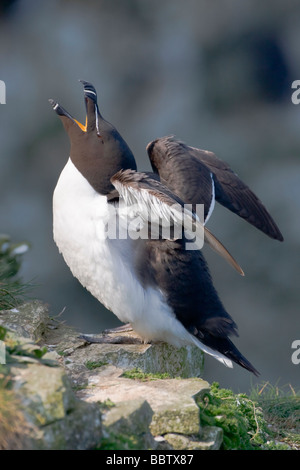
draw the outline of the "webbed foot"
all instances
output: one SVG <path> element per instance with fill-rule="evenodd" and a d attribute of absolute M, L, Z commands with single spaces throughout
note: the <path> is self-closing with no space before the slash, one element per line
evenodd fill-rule
<path fill-rule="evenodd" d="M 97 335 L 89 334 L 84 334 L 79 336 L 79 339 L 83 339 L 85 341 L 89 343 L 111 344 L 144 344 L 143 340 L 140 338 L 133 336 L 126 336 L 101 334 Z"/>

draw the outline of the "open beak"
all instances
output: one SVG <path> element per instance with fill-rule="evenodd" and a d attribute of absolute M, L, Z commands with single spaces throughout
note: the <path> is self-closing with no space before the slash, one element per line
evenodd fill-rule
<path fill-rule="evenodd" d="M 72 121 L 72 122 L 77 124 L 82 131 L 86 132 L 87 128 L 87 117 L 86 120 L 86 124 L 84 125 L 78 121 L 67 111 L 58 103 L 53 100 L 54 99 L 50 99 L 48 100 L 52 106 L 53 110 L 55 111 L 57 115 L 62 117 L 66 117 Z"/>
<path fill-rule="evenodd" d="M 84 125 L 78 121 L 67 111 L 58 103 L 51 99 L 49 101 L 57 115 L 61 117 L 65 117 L 69 119 L 74 123 L 84 132 L 91 131 L 97 128 L 97 134 L 100 135 L 99 126 L 99 120 L 98 118 L 100 115 L 97 103 L 97 94 L 94 86 L 90 83 L 83 80 L 78 80 L 83 84 L 84 88 L 84 95 L 86 110 L 86 121 Z"/>

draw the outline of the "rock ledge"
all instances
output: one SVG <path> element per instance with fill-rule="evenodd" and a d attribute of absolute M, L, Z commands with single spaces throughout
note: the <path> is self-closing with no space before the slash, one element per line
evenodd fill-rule
<path fill-rule="evenodd" d="M 47 306 L 38 301 L 22 304 L 19 308 L 0 312 L 0 325 L 8 330 L 5 339 L 9 352 L 6 370 L 12 380 L 12 388 L 24 417 L 23 439 L 18 439 L 18 448 L 53 449 L 90 449 L 94 448 L 135 449 L 219 449 L 222 442 L 222 429 L 201 425 L 197 399 L 209 390 L 209 384 L 200 378 L 203 368 L 203 353 L 195 347 L 174 348 L 166 344 L 90 344 L 79 338 L 79 333 L 74 329 L 49 316 Z M 48 352 L 43 355 L 45 346 Z"/>

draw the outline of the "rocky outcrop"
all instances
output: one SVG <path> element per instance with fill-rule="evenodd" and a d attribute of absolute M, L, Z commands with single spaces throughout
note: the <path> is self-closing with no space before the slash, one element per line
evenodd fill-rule
<path fill-rule="evenodd" d="M 73 391 L 72 384 L 68 378 L 63 367 L 56 360 L 58 356 L 54 352 L 46 353 L 45 347 L 36 343 L 43 340 L 48 327 L 49 318 L 46 306 L 38 302 L 32 302 L 11 310 L 0 312 L 0 326 L 8 330 L 4 338 L 7 348 L 7 363 L 4 369 L 4 373 L 10 382 L 10 391 L 13 392 L 16 405 L 15 413 L 22 413 L 22 427 L 16 426 L 18 440 L 10 439 L 14 448 L 14 442 L 18 442 L 17 448 L 52 449 L 86 449 L 97 445 L 101 439 L 102 434 L 101 421 L 101 412 L 98 406 L 94 404 L 89 404 L 77 398 Z M 11 432 L 14 433 L 14 413 L 12 412 L 11 420 L 12 424 Z M 0 437 L 1 433 L 1 419 L 0 421 Z M 0 409 L 0 414 L 4 411 Z M 5 403 L 1 406 L 5 407 Z"/>
<path fill-rule="evenodd" d="M 209 392 L 209 384 L 200 378 L 203 366 L 203 356 L 201 351 L 194 347 L 177 349 L 165 344 L 90 344 L 79 338 L 78 332 L 55 319 L 49 317 L 47 306 L 34 300 L 15 309 L 0 312 L 0 325 L 6 329 L 7 360 L 6 373 L 10 377 L 12 388 L 24 418 L 23 438 L 23 448 L 48 449 L 77 449 L 106 448 L 165 449 L 218 449 L 222 441 L 222 429 L 210 426 L 202 427 L 197 402 L 202 394 Z"/>

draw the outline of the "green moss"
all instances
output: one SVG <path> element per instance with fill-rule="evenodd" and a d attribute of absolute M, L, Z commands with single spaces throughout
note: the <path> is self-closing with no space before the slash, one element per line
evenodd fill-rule
<path fill-rule="evenodd" d="M 132 379 L 134 380 L 147 381 L 162 379 L 168 379 L 170 378 L 170 374 L 166 373 L 145 373 L 139 369 L 135 368 L 130 370 L 126 371 L 122 374 L 122 377 Z"/>
<path fill-rule="evenodd" d="M 136 436 L 131 435 L 115 434 L 110 434 L 109 438 L 105 438 L 101 440 L 101 445 L 94 450 L 139 450 L 142 448 Z"/>
<path fill-rule="evenodd" d="M 57 351 L 57 353 L 58 355 L 63 357 L 68 355 L 69 354 L 64 351 Z"/>
<path fill-rule="evenodd" d="M 270 390 L 264 395 L 257 390 L 250 394 L 250 398 L 244 394 L 235 394 L 230 390 L 220 388 L 218 383 L 212 383 L 210 392 L 202 395 L 196 400 L 200 410 L 201 425 L 220 426 L 223 430 L 223 449 L 256 450 L 277 450 L 298 449 L 300 442 L 300 396 L 291 388 L 290 396 L 278 391 L 278 387 L 270 386 Z"/>
<path fill-rule="evenodd" d="M 72 390 L 75 392 L 82 390 L 84 390 L 88 388 L 88 383 L 80 385 L 72 385 Z"/>
<path fill-rule="evenodd" d="M 212 383 L 210 393 L 205 393 L 197 402 L 200 409 L 201 425 L 218 426 L 223 429 L 223 449 L 233 449 L 246 450 L 257 449 L 267 443 L 269 436 L 266 420 L 265 422 L 262 411 L 256 402 L 250 399 L 244 394 L 234 394 L 231 390 L 221 389 L 217 383 Z"/>
<path fill-rule="evenodd" d="M 57 367 L 59 366 L 58 362 L 44 355 L 48 353 L 47 347 L 38 345 L 25 338 L 17 337 L 14 332 L 7 329 L 1 327 L 0 334 L 3 341 L 5 338 L 5 358 L 7 366 L 8 367 L 15 363 L 20 361 L 24 363 L 29 362 L 34 362 L 49 366 L 50 367 Z"/>
<path fill-rule="evenodd" d="M 22 343 L 15 339 L 14 335 L 5 338 L 6 352 L 6 359 L 8 363 L 13 362 L 14 360 L 14 356 L 23 356 L 39 360 L 41 360 L 42 363 L 50 365 L 54 361 L 43 361 L 43 357 L 48 351 L 47 347 L 43 346 L 39 346 L 29 343 Z M 8 329 L 6 332 L 9 333 Z"/>
<path fill-rule="evenodd" d="M 99 407 L 102 412 L 105 412 L 116 406 L 110 399 L 108 399 L 103 402 L 98 402 Z"/>
<path fill-rule="evenodd" d="M 97 361 L 87 361 L 85 364 L 86 367 L 90 370 L 92 370 L 103 366 L 108 364 L 107 362 Z"/>

